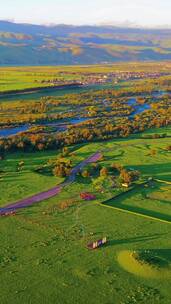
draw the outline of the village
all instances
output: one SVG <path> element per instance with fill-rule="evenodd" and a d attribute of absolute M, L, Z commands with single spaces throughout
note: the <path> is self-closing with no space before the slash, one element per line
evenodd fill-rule
<path fill-rule="evenodd" d="M 88 85 L 105 84 L 109 83 L 116 84 L 123 81 L 127 81 L 145 79 L 157 79 L 162 76 L 167 76 L 171 75 L 170 73 L 166 72 L 138 72 L 128 71 L 129 72 L 122 71 L 115 71 L 117 72 L 103 73 L 83 73 L 83 71 L 80 75 L 80 79 L 78 79 L 78 74 L 74 72 L 66 73 L 60 73 L 59 71 L 60 78 L 54 78 L 49 80 L 45 79 L 40 81 L 41 84 L 58 85 L 81 85 Z M 68 80 L 66 76 L 67 75 L 68 76 L 69 75 L 73 77 L 72 80 Z M 35 80 L 35 82 L 40 82 L 36 80 Z"/>

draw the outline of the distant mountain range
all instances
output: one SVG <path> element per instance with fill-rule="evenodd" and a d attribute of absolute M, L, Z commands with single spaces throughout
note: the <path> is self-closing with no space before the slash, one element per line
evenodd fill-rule
<path fill-rule="evenodd" d="M 19 24 L 6 21 L 0 21 L 0 65 L 61 65 L 84 64 L 109 63 L 124 61 L 136 61 L 171 60 L 171 29 L 159 29 L 127 28 L 112 26 L 81 26 L 63 25 L 49 26 L 25 24 Z"/>

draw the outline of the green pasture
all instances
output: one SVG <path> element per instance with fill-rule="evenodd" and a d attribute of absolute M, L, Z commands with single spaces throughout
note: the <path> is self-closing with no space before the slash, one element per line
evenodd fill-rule
<path fill-rule="evenodd" d="M 161 63 L 153 62 L 144 63 L 138 62 L 125 62 L 127 63 L 103 64 L 86 65 L 76 66 L 78 65 L 70 66 L 26 66 L 6 67 L 0 66 L 0 93 L 9 91 L 14 90 L 19 91 L 23 89 L 52 86 L 46 82 L 41 84 L 42 80 L 52 80 L 57 79 L 61 81 L 81 81 L 88 78 L 87 77 L 88 74 L 102 74 L 122 71 L 125 72 L 131 71 L 138 72 L 151 72 L 152 70 L 161 71 L 165 71 L 165 65 L 168 69 L 168 67 L 165 63 L 162 69 Z"/>
<path fill-rule="evenodd" d="M 97 304 L 131 304 L 135 303 L 146 304 L 170 304 L 171 300 L 170 292 L 171 274 L 167 278 L 155 277 L 146 278 L 125 270 L 118 262 L 118 255 L 125 250 L 135 251 L 148 249 L 152 251 L 162 252 L 162 256 L 166 255 L 171 264 L 171 242 L 170 238 L 171 228 L 170 223 L 161 222 L 154 218 L 148 218 L 107 207 L 100 203 L 116 195 L 115 189 L 108 189 L 102 194 L 93 189 L 91 178 L 78 177 L 72 185 L 66 187 L 59 195 L 48 200 L 17 212 L 16 216 L 0 217 L 0 270 L 1 304 L 8 304 L 50 304 Z M 142 181 L 151 177 L 167 181 L 171 180 L 171 169 L 170 154 L 165 148 L 171 144 L 171 138 L 154 139 L 134 138 L 134 136 L 129 139 L 116 140 L 105 142 L 80 145 L 69 148 L 71 153 L 69 157 L 75 165 L 97 151 L 102 151 L 104 158 L 101 162 L 101 166 L 109 166 L 113 163 L 118 163 L 127 168 L 133 168 L 140 171 Z M 0 162 L 0 203 L 1 207 L 13 201 L 49 189 L 63 180 L 52 176 L 35 173 L 34 168 L 45 163 L 50 159 L 55 159 L 60 152 L 23 153 L 7 154 L 5 160 Z M 163 216 L 171 214 L 171 186 L 162 183 L 154 182 L 153 186 L 136 188 L 129 194 L 125 193 L 121 201 L 112 200 L 114 204 L 137 208 L 144 208 L 151 213 L 156 212 Z M 86 247 L 89 242 L 105 236 L 108 240 L 108 244 L 102 248 L 94 251 L 89 251 Z M 88 191 L 96 194 L 97 200 L 89 202 L 85 202 L 80 199 L 81 191 Z M 23 169 L 18 172 L 17 168 L 19 161 L 24 161 Z M 60 207 L 62 202 L 67 202 L 65 209 Z M 152 130 L 151 134 L 155 134 L 158 130 Z M 155 149 L 155 155 L 150 154 Z"/>
<path fill-rule="evenodd" d="M 54 186 L 62 181 L 62 179 L 51 176 L 45 175 L 37 174 L 34 169 L 36 169 L 40 164 L 44 164 L 50 159 L 55 158 L 56 156 L 55 152 L 48 153 L 44 152 L 45 153 L 28 154 L 30 153 L 24 154 L 12 154 L 8 155 L 6 160 L 0 163 L 0 190 L 1 194 L 0 199 L 0 204 L 1 206 L 9 202 L 9 203 L 37 193 L 41 191 L 48 190 L 49 188 Z M 18 166 L 21 161 L 23 161 L 24 165 L 21 170 L 18 171 Z"/>
<path fill-rule="evenodd" d="M 0 92 L 2 92 L 14 90 L 21 90 L 30 88 L 43 87 L 51 86 L 51 84 L 45 83 L 41 83 L 42 80 L 47 80 L 45 81 L 56 79 L 63 81 L 61 80 L 67 80 L 80 79 L 79 75 L 73 77 L 72 72 L 70 68 L 71 74 L 60 74 L 60 68 L 58 67 L 24 67 L 26 68 L 20 67 L 0 67 Z"/>

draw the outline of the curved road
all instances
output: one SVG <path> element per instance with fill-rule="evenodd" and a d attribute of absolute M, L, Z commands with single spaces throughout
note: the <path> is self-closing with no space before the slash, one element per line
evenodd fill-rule
<path fill-rule="evenodd" d="M 37 194 L 32 196 L 18 201 L 14 203 L 11 203 L 6 206 L 2 208 L 0 208 L 0 214 L 1 216 L 8 212 L 17 210 L 18 209 L 27 207 L 40 202 L 46 200 L 55 196 L 59 194 L 65 186 L 67 186 L 72 183 L 73 183 L 75 179 L 78 172 L 84 168 L 87 164 L 91 163 L 96 162 L 100 159 L 102 155 L 101 152 L 96 152 L 96 153 L 92 155 L 73 168 L 70 175 L 66 180 L 66 181 L 60 184 L 55 187 L 43 192 Z"/>

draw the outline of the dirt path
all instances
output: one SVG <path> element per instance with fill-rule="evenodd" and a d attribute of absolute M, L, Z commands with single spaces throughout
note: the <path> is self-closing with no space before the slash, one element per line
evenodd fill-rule
<path fill-rule="evenodd" d="M 96 153 L 92 155 L 88 158 L 83 161 L 79 164 L 73 169 L 72 170 L 70 175 L 66 180 L 66 181 L 60 184 L 55 187 L 50 189 L 47 191 L 42 192 L 32 196 L 18 201 L 14 203 L 11 203 L 6 206 L 2 208 L 0 208 L 0 215 L 2 215 L 6 213 L 7 212 L 14 211 L 18 209 L 27 207 L 40 202 L 46 200 L 55 196 L 59 194 L 62 190 L 62 189 L 70 184 L 75 180 L 77 173 L 81 170 L 89 163 L 97 162 L 101 157 L 102 156 L 101 152 L 96 152 Z"/>

